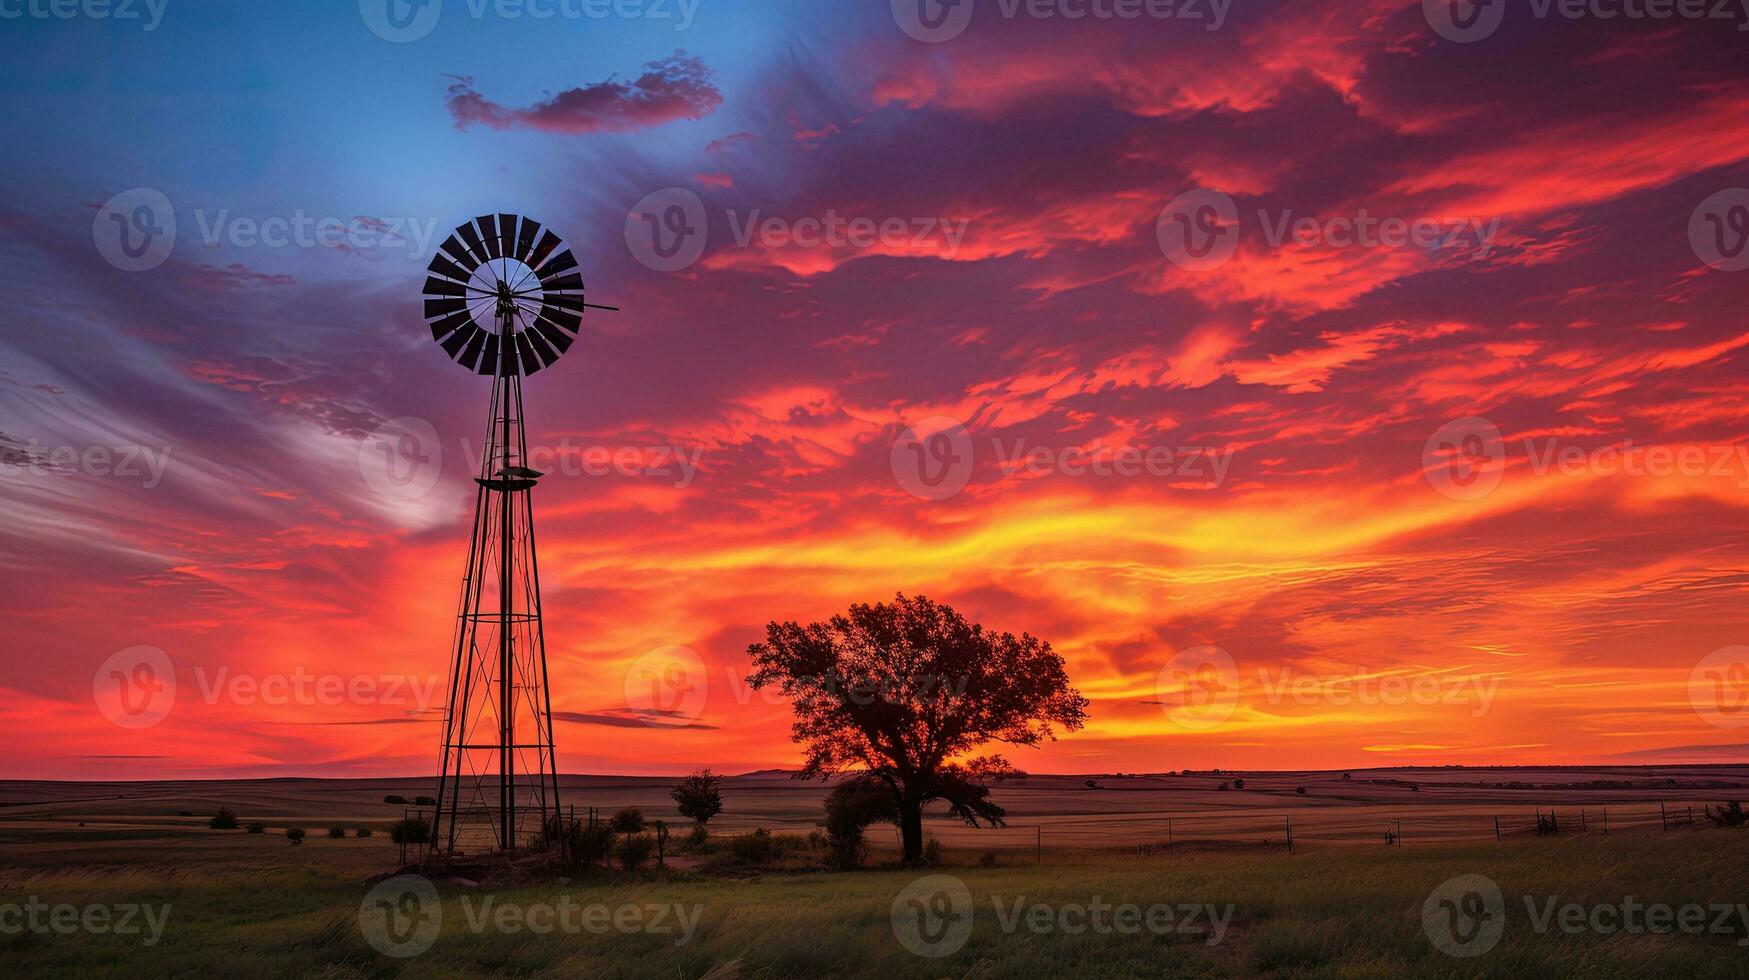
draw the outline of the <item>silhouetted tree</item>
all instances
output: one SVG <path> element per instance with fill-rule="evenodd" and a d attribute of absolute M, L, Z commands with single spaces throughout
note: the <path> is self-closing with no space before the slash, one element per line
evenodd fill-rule
<path fill-rule="evenodd" d="M 990 800 L 986 779 L 1018 773 L 1002 756 L 956 761 L 989 741 L 1030 747 L 1055 736 L 1054 725 L 1073 731 L 1084 725 L 1088 701 L 1069 685 L 1062 658 L 1046 643 L 1027 635 L 988 632 L 944 605 L 900 594 L 892 604 L 860 604 L 822 624 L 769 623 L 766 642 L 749 646 L 755 670 L 747 680 L 755 690 L 774 684 L 792 700 L 796 716 L 792 738 L 806 746 L 806 761 L 799 778 L 821 778 L 859 768 L 884 785 L 895 801 L 906 864 L 920 864 L 923 854 L 922 810 L 928 801 L 945 800 L 951 814 L 976 827 L 980 819 L 1001 827 L 1005 811 Z"/>
<path fill-rule="evenodd" d="M 723 807 L 719 788 L 723 777 L 713 775 L 708 768 L 681 780 L 670 792 L 680 814 L 694 820 L 696 824 L 703 825 L 722 811 Z"/>

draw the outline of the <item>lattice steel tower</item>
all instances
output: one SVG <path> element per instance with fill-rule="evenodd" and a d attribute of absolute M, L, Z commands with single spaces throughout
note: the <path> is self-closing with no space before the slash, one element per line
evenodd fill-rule
<path fill-rule="evenodd" d="M 454 361 L 494 380 L 488 434 L 480 468 L 471 545 L 462 584 L 443 737 L 443 760 L 432 832 L 432 852 L 445 857 L 496 849 L 510 853 L 537 840 L 560 810 L 531 493 L 543 474 L 529 467 L 521 379 L 555 362 L 574 342 L 585 309 L 615 309 L 586 303 L 579 265 L 557 236 L 528 218 L 503 214 L 482 216 L 455 229 L 430 264 L 424 290 L 426 315 L 434 337 Z"/>

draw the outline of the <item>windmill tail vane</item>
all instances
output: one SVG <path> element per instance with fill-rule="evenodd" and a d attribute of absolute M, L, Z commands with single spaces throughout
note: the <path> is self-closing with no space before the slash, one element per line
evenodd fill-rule
<path fill-rule="evenodd" d="M 478 475 L 473 530 L 459 599 L 442 748 L 443 760 L 431 837 L 431 855 L 447 860 L 461 854 L 495 851 L 509 853 L 533 845 L 559 821 L 559 789 L 531 493 L 543 474 L 529 467 L 521 379 L 552 365 L 569 350 L 579 332 L 585 310 L 617 308 L 587 303 L 582 275 L 574 255 L 554 233 L 526 216 L 483 215 L 454 229 L 430 263 L 424 289 L 424 312 L 434 339 L 452 360 L 476 374 L 494 377 L 486 445 Z"/>

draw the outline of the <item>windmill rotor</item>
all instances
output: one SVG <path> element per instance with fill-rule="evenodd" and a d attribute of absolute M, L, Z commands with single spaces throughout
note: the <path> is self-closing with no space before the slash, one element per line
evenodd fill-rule
<path fill-rule="evenodd" d="M 504 213 L 483 215 L 456 228 L 430 262 L 423 291 L 424 312 L 434 339 L 455 363 L 484 376 L 531 375 L 556 362 L 575 342 L 585 309 L 616 309 L 586 302 L 584 282 L 576 258 L 557 235 L 530 218 Z"/>

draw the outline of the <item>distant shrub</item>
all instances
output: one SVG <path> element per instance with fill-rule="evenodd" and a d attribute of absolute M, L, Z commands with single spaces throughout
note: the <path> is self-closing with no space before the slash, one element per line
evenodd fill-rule
<path fill-rule="evenodd" d="M 306 836 L 306 832 L 301 828 L 288 828 L 285 833 L 286 838 L 289 840 L 292 846 L 297 846 L 301 844 Z"/>
<path fill-rule="evenodd" d="M 1243 790 L 1245 787 L 1245 780 L 1241 778 L 1232 780 L 1233 786 L 1235 790 Z"/>
<path fill-rule="evenodd" d="M 772 836 L 768 830 L 762 827 L 733 839 L 732 852 L 736 859 L 744 863 L 755 864 L 769 863 L 775 852 Z"/>
<path fill-rule="evenodd" d="M 1231 791 L 1231 786 L 1229 782 L 1223 781 L 1218 785 L 1217 790 L 1220 791 Z"/>
<path fill-rule="evenodd" d="M 942 848 L 938 839 L 931 837 L 925 843 L 922 854 L 922 859 L 925 866 L 933 868 L 940 866 L 942 861 Z"/>
<path fill-rule="evenodd" d="M 341 826 L 330 826 L 327 831 L 327 836 L 331 839 L 344 839 L 347 835 L 346 827 Z"/>
<path fill-rule="evenodd" d="M 599 821 L 593 822 L 574 822 L 570 828 L 568 844 L 572 862 L 585 867 L 604 863 L 614 844 L 614 831 L 607 823 Z"/>
<path fill-rule="evenodd" d="M 859 866 L 866 856 L 866 829 L 875 822 L 896 820 L 898 812 L 891 788 L 867 776 L 839 783 L 828 795 L 825 801 L 826 856 L 829 864 L 840 869 L 849 869 Z"/>
<path fill-rule="evenodd" d="M 264 834 L 266 828 L 264 823 L 258 821 L 247 824 L 246 831 L 249 834 Z"/>
<path fill-rule="evenodd" d="M 1307 795 L 1307 790 L 1304 786 L 1296 788 L 1296 794 L 1302 796 Z"/>
<path fill-rule="evenodd" d="M 686 836 L 681 841 L 681 849 L 688 851 L 695 851 L 703 849 L 707 844 L 710 836 L 705 824 L 699 823 L 694 825 Z"/>
<path fill-rule="evenodd" d="M 373 836 L 373 832 L 370 828 L 364 827 L 356 828 L 355 835 L 358 838 L 369 838 Z"/>
<path fill-rule="evenodd" d="M 405 818 L 390 825 L 389 833 L 392 841 L 397 844 L 423 844 L 429 842 L 430 832 L 430 825 L 424 821 L 416 818 Z"/>
<path fill-rule="evenodd" d="M 407 801 L 405 797 L 398 795 L 389 795 L 384 797 L 383 803 L 393 805 L 406 805 Z"/>
<path fill-rule="evenodd" d="M 611 818 L 611 826 L 612 830 L 619 833 L 634 834 L 644 832 L 646 825 L 645 818 L 640 808 L 629 807 L 620 810 Z"/>
<path fill-rule="evenodd" d="M 1098 789 L 1100 788 L 1097 782 L 1093 779 L 1085 779 L 1085 786 L 1089 789 Z"/>
<path fill-rule="evenodd" d="M 1412 793 L 1413 792 L 1420 792 L 1420 788 L 1421 789 L 1419 785 L 1411 785 L 1410 789 Z"/>
<path fill-rule="evenodd" d="M 414 801 L 414 805 L 423 806 L 437 806 L 437 799 L 427 796 L 417 796 Z"/>
<path fill-rule="evenodd" d="M 222 807 L 209 819 L 209 829 L 228 830 L 238 829 L 239 824 L 234 812 L 228 808 Z"/>
<path fill-rule="evenodd" d="M 655 850 L 655 841 L 649 834 L 628 834 L 621 838 L 616 854 L 624 870 L 635 871 L 647 862 Z"/>
<path fill-rule="evenodd" d="M 1749 813 L 1744 810 L 1740 801 L 1734 801 L 1716 808 L 1711 808 L 1706 811 L 1708 818 L 1715 824 L 1722 827 L 1740 827 L 1749 822 Z"/>
<path fill-rule="evenodd" d="M 1559 834 L 1560 830 L 1556 814 L 1552 811 L 1546 814 L 1538 813 L 1536 817 L 1536 828 L 1539 835 Z"/>
<path fill-rule="evenodd" d="M 720 813 L 723 807 L 720 791 L 721 778 L 706 769 L 686 777 L 670 791 L 670 797 L 675 801 L 679 813 L 702 825 Z"/>
<path fill-rule="evenodd" d="M 986 851 L 979 857 L 979 865 L 983 868 L 994 868 L 997 864 L 997 855 L 991 851 Z"/>
<path fill-rule="evenodd" d="M 1343 773 L 1341 778 L 1345 781 L 1351 780 L 1352 778 L 1351 773 Z"/>

